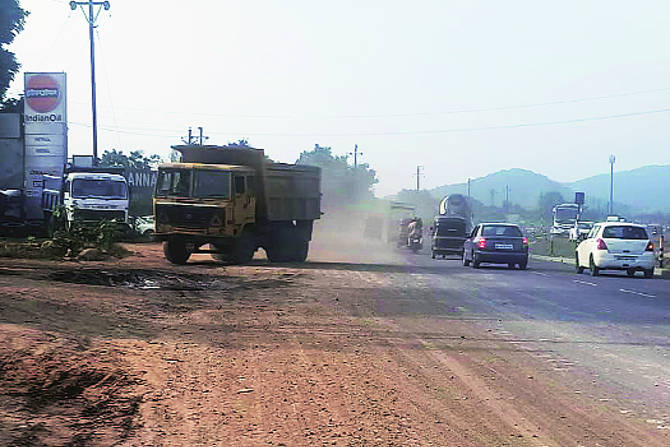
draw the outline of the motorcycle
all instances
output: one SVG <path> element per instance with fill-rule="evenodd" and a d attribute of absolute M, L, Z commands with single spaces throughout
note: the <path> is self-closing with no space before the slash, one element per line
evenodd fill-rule
<path fill-rule="evenodd" d="M 423 248 L 423 238 L 420 236 L 410 236 L 408 242 L 408 246 L 415 254 Z"/>

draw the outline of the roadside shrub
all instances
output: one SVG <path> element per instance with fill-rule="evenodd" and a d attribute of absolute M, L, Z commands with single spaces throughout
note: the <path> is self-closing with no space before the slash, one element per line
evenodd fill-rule
<path fill-rule="evenodd" d="M 60 230 L 55 233 L 51 241 L 52 243 L 51 248 L 54 252 L 73 257 L 77 256 L 83 250 L 87 248 L 95 248 L 99 249 L 105 253 L 114 256 L 125 256 L 130 252 L 117 245 L 124 232 L 121 225 L 114 221 L 105 220 L 94 224 L 90 224 L 74 223 L 68 231 Z"/>

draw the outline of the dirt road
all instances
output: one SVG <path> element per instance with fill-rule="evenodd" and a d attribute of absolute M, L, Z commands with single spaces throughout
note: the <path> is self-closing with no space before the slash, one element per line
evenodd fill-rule
<path fill-rule="evenodd" d="M 381 262 L 374 246 L 355 255 L 326 244 L 313 247 L 308 264 L 272 266 L 261 259 L 249 267 L 223 266 L 203 254 L 182 268 L 165 263 L 158 243 L 128 246 L 136 255 L 116 262 L 62 263 L 0 259 L 0 445 L 107 446 L 313 446 L 317 445 L 356 446 L 670 446 L 667 383 L 651 391 L 648 401 L 641 391 L 629 403 L 624 392 L 578 367 L 563 367 L 550 350 L 530 348 L 505 329 L 505 316 L 473 311 L 462 303 L 472 277 L 445 275 L 444 266 L 423 256 L 421 264 L 403 253 L 387 252 Z"/>

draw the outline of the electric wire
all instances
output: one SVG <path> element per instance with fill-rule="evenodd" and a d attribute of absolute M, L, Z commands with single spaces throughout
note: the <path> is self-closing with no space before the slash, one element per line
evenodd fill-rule
<path fill-rule="evenodd" d="M 431 116 L 492 112 L 543 107 L 566 104 L 571 104 L 619 98 L 665 92 L 670 92 L 670 87 L 658 88 L 584 97 L 532 103 L 476 108 L 467 108 L 434 112 L 416 112 L 381 114 L 320 115 L 312 113 L 304 116 L 292 115 L 264 115 L 221 113 L 208 113 L 150 109 L 148 108 L 123 107 L 122 110 L 141 112 L 154 112 L 158 111 L 165 114 L 220 118 L 265 119 L 281 119 L 285 120 L 312 119 L 334 120 L 339 119 L 374 119 Z"/>
<path fill-rule="evenodd" d="M 221 132 L 209 132 L 213 135 L 237 135 L 279 137 L 339 137 L 362 136 L 388 136 L 463 133 L 509 129 L 572 124 L 617 119 L 647 115 L 666 113 L 670 112 L 670 108 L 650 110 L 615 114 L 560 120 L 520 123 L 462 128 L 407 131 L 356 132 L 346 133 L 284 133 L 262 132 L 235 132 L 231 131 Z M 103 127 L 100 128 L 109 132 L 117 132 L 134 135 L 154 136 L 161 137 L 173 136 L 178 133 L 173 129 L 123 128 Z M 90 127 L 91 124 L 76 122 L 70 122 L 75 125 Z M 170 135 L 152 133 L 159 132 L 170 133 Z"/>

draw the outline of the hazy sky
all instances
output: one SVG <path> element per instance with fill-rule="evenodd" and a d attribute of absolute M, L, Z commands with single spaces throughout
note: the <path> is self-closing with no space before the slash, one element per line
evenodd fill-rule
<path fill-rule="evenodd" d="M 670 164 L 669 138 L 670 118 L 670 1 L 511 1 L 280 0 L 201 1 L 110 0 L 111 10 L 100 14 L 96 38 L 98 94 L 99 149 L 138 150 L 168 156 L 170 145 L 179 143 L 189 127 L 203 126 L 213 145 L 246 137 L 254 147 L 262 147 L 275 160 L 291 162 L 316 143 L 332 147 L 335 153 L 346 154 L 358 143 L 364 161 L 379 171 L 378 196 L 414 185 L 416 164 L 425 166 L 424 186 L 432 187 L 513 167 L 532 169 L 559 181 L 570 181 L 608 171 L 608 154 L 617 154 L 617 169 L 630 169 L 649 164 Z M 87 25 L 81 11 L 72 11 L 63 0 L 21 0 L 21 5 L 31 13 L 22 32 L 11 47 L 26 71 L 66 71 L 68 76 L 70 153 L 91 153 L 90 81 Z M 15 94 L 23 89 L 22 74 L 12 86 Z"/>

